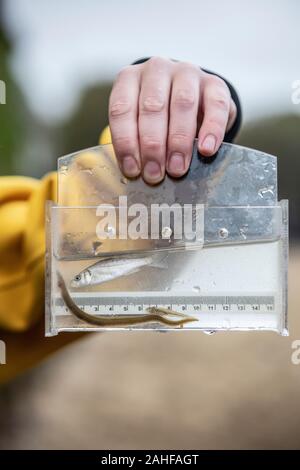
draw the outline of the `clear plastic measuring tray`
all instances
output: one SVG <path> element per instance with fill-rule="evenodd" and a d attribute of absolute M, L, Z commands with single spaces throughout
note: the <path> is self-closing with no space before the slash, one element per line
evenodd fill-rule
<path fill-rule="evenodd" d="M 47 218 L 46 285 L 46 335 L 51 336 L 63 331 L 144 330 L 200 330 L 207 332 L 222 330 L 271 330 L 287 336 L 288 201 L 277 201 L 277 158 L 258 151 L 229 144 L 223 144 L 214 159 L 205 160 L 197 152 L 196 140 L 190 171 L 179 180 L 167 177 L 159 186 L 151 187 L 145 184 L 142 179 L 128 180 L 121 174 L 111 145 L 99 146 L 63 157 L 58 160 L 58 204 L 48 203 Z M 153 206 L 159 216 L 153 221 Z M 184 225 L 185 218 L 192 223 Z"/>

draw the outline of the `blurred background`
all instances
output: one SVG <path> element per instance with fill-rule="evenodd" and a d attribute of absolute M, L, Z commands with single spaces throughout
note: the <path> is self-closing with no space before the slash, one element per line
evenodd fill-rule
<path fill-rule="evenodd" d="M 298 181 L 300 174 L 300 105 L 292 102 L 293 85 L 300 77 L 299 49 L 300 39 L 300 3 L 296 0 L 211 1 L 188 0 L 184 3 L 174 0 L 143 2 L 136 0 L 85 1 L 51 0 L 0 0 L 0 77 L 7 85 L 7 104 L 0 107 L 0 174 L 22 174 L 38 177 L 55 168 L 57 156 L 97 144 L 99 133 L 107 123 L 107 104 L 114 75 L 123 67 L 140 57 L 158 55 L 189 61 L 222 74 L 235 85 L 242 101 L 244 120 L 237 142 L 278 156 L 280 198 L 290 199 L 290 222 L 291 242 L 289 291 L 290 337 L 284 338 L 271 333 L 241 333 L 206 336 L 200 333 L 157 335 L 147 333 L 90 335 L 57 353 L 45 362 L 0 390 L 0 448 L 183 448 L 300 448 L 300 367 L 291 364 L 292 341 L 300 338 L 299 297 L 300 253 L 300 191 Z"/>

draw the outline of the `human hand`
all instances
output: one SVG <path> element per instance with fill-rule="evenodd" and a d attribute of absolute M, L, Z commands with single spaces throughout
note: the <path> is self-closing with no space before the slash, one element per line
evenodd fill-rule
<path fill-rule="evenodd" d="M 201 154 L 208 157 L 215 154 L 223 141 L 225 133 L 231 128 L 236 118 L 237 110 L 227 85 L 221 78 L 206 72 L 194 65 L 183 62 L 176 62 L 158 57 L 154 57 L 141 64 L 128 66 L 121 70 L 114 83 L 109 102 L 109 121 L 113 145 L 123 173 L 129 177 L 135 177 L 141 174 L 148 184 L 157 184 L 164 178 L 165 172 L 174 177 L 180 177 L 186 173 L 190 164 L 194 139 L 198 136 L 198 149 Z"/>

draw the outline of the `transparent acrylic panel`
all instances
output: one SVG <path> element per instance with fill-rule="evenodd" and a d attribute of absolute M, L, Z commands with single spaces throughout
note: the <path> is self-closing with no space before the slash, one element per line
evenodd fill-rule
<path fill-rule="evenodd" d="M 275 157 L 256 151 L 224 143 L 214 162 L 208 163 L 194 154 L 191 170 L 184 179 L 176 180 L 167 177 L 162 184 L 151 188 L 141 180 L 127 181 L 121 174 L 110 145 L 87 150 L 59 159 L 59 194 L 58 205 L 49 205 L 47 219 L 46 333 L 51 336 L 61 331 L 142 330 L 201 330 L 206 332 L 222 330 L 270 330 L 287 335 L 287 287 L 288 219 L 287 201 L 277 202 L 277 166 Z M 119 219 L 120 207 L 120 196 L 125 196 L 128 206 L 141 202 L 148 208 L 154 204 L 192 204 L 194 213 L 201 219 L 202 232 L 200 237 L 193 239 L 185 232 L 179 241 L 174 238 L 174 219 L 166 228 L 163 223 L 157 226 L 157 236 L 144 239 L 120 239 L 119 226 L 109 226 L 109 230 L 117 236 L 100 238 L 96 230 L 99 220 L 97 209 L 100 204 L 114 207 Z M 74 311 L 74 304 L 68 306 L 62 288 L 61 277 L 71 300 L 78 308 L 99 321 L 88 321 Z"/>
<path fill-rule="evenodd" d="M 53 334 L 59 331 L 97 329 L 97 325 L 91 325 L 76 318 L 66 306 L 58 286 L 56 273 L 60 272 L 74 301 L 87 312 L 96 315 L 109 315 L 113 322 L 105 328 L 114 328 L 113 315 L 126 314 L 139 315 L 148 312 L 147 307 L 158 306 L 195 317 L 197 321 L 184 324 L 181 329 L 197 329 L 209 330 L 232 329 L 268 329 L 283 333 L 285 329 L 286 293 L 286 227 L 283 222 L 281 236 L 273 241 L 264 241 L 257 243 L 244 243 L 229 245 L 204 246 L 203 249 L 191 250 L 152 250 L 148 252 L 138 249 L 136 253 L 123 254 L 117 259 L 124 259 L 124 265 L 120 276 L 110 280 L 105 279 L 102 283 L 72 286 L 77 274 L 102 261 L 109 260 L 109 257 L 90 254 L 90 257 L 81 258 L 77 251 L 72 252 L 66 244 L 64 252 L 57 248 L 57 225 L 55 229 L 55 237 L 50 237 L 55 243 L 47 254 L 51 259 L 51 269 L 49 265 L 50 302 L 48 314 L 50 318 L 48 333 Z M 156 322 L 141 325 L 128 324 L 120 328 L 138 328 L 171 329 L 169 326 Z M 76 237 L 71 237 L 70 242 L 73 249 L 76 244 Z M 139 261 L 136 270 L 131 268 L 132 261 Z M 283 210 L 279 207 L 281 214 L 283 219 Z"/>
<path fill-rule="evenodd" d="M 59 158 L 58 163 L 58 205 L 79 207 L 96 206 L 103 203 L 118 206 L 120 196 L 127 196 L 128 205 L 138 202 L 146 205 L 163 202 L 168 204 L 181 203 L 196 203 L 207 204 L 211 206 L 264 206 L 277 204 L 277 158 L 265 153 L 235 145 L 223 143 L 215 158 L 202 158 L 197 152 L 197 141 L 195 141 L 194 151 L 189 172 L 183 177 L 179 179 L 174 179 L 167 176 L 162 183 L 154 187 L 146 184 L 141 178 L 129 180 L 122 175 L 115 157 L 112 145 L 99 146 Z"/>

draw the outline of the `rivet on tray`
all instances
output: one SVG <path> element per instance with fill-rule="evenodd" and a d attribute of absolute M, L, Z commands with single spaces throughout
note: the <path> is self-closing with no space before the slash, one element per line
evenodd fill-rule
<path fill-rule="evenodd" d="M 227 229 L 225 228 L 220 228 L 219 231 L 219 237 L 225 239 L 228 237 L 229 233 Z"/>
<path fill-rule="evenodd" d="M 168 239 L 172 236 L 172 232 L 173 233 L 171 228 L 167 226 L 165 227 L 163 227 L 161 233 L 163 239 Z"/>

